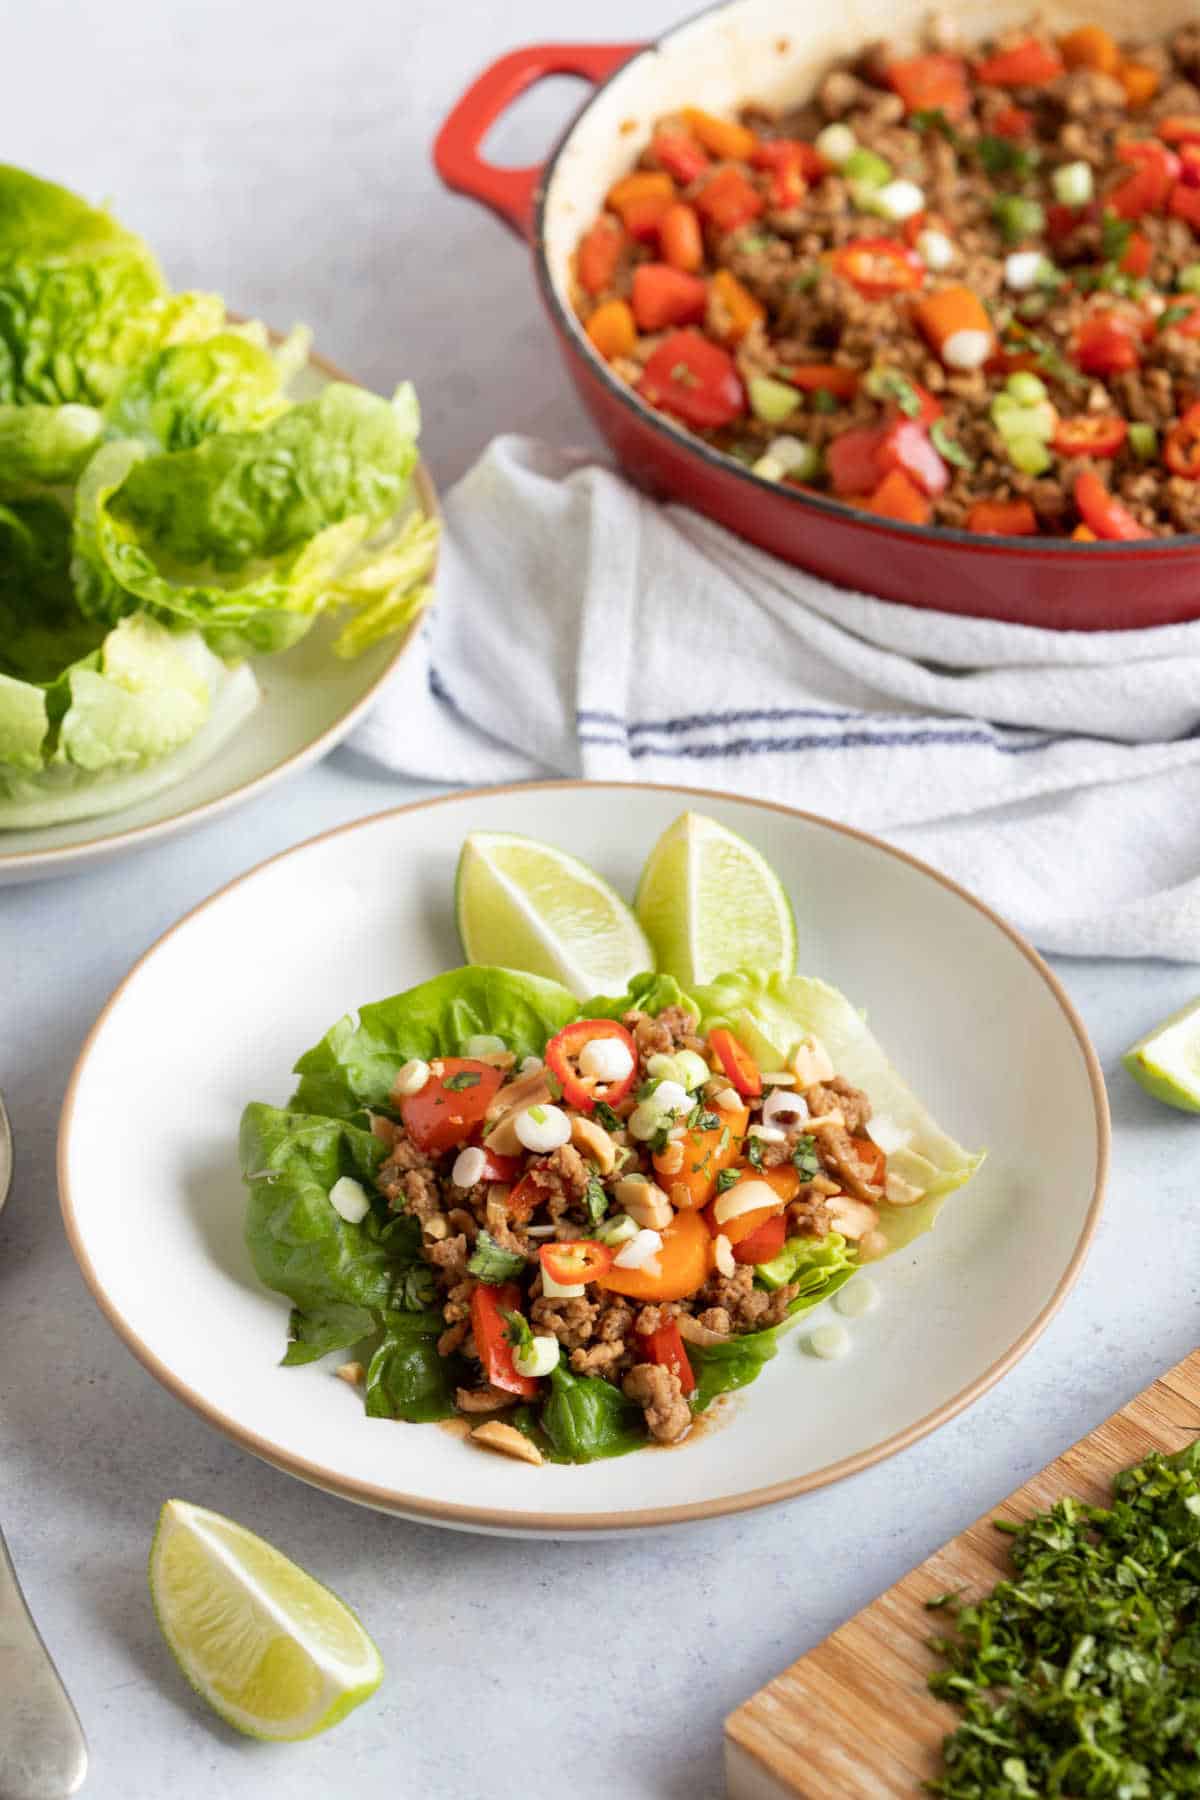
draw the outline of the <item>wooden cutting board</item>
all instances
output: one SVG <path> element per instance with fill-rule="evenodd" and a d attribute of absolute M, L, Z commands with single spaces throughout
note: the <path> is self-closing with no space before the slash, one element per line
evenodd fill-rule
<path fill-rule="evenodd" d="M 929 1694 L 925 1680 L 938 1664 L 925 1642 L 939 1625 L 924 1603 L 949 1590 L 987 1591 L 1009 1570 L 1007 1537 L 993 1528 L 993 1518 L 1025 1519 L 1068 1493 L 1102 1505 L 1109 1500 L 1113 1475 L 1153 1451 L 1175 1452 L 1200 1435 L 1200 1353 L 1199 1349 L 872 1603 L 737 1709 L 726 1721 L 726 1766 L 731 1800 L 919 1800 L 921 1782 L 939 1772 L 941 1739 L 958 1723 L 959 1715 Z"/>

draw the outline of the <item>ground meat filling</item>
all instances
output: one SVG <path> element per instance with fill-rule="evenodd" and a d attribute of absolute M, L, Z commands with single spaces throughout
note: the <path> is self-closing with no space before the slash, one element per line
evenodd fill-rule
<path fill-rule="evenodd" d="M 604 212 L 581 238 L 574 266 L 574 305 L 595 350 L 645 401 L 772 481 L 797 484 L 899 520 L 1011 535 L 1050 534 L 1103 539 L 1197 531 L 1200 513 L 1200 27 L 1188 24 L 1162 44 L 1119 43 L 1093 25 L 1054 38 L 1037 20 L 983 45 L 956 44 L 935 21 L 926 51 L 880 43 L 824 74 L 811 101 L 780 117 L 748 105 L 736 121 L 688 107 L 655 123 L 637 165 L 609 191 Z M 636 1023 L 639 1048 L 678 1048 L 678 1029 L 661 1019 Z"/>
<path fill-rule="evenodd" d="M 745 1124 L 719 1142 L 724 1169 L 700 1175 L 707 1186 L 683 1204 L 666 1196 L 684 1170 L 693 1133 L 707 1134 L 707 1148 L 688 1166 L 707 1171 L 718 1121 L 730 1117 L 728 1068 L 684 1007 L 671 1007 L 654 1017 L 636 1009 L 625 1014 L 621 1034 L 633 1066 L 610 1104 L 578 1116 L 539 1070 L 522 1074 L 507 1066 L 468 1143 L 417 1143 L 399 1118 L 381 1118 L 377 1136 L 387 1151 L 375 1179 L 392 1212 L 415 1220 L 429 1286 L 415 1285 L 412 1305 L 441 1311 L 438 1354 L 454 1359 L 456 1407 L 462 1415 L 480 1420 L 513 1411 L 549 1374 L 515 1380 L 517 1340 L 508 1336 L 508 1362 L 498 1361 L 480 1304 L 483 1289 L 509 1321 L 519 1312 L 539 1356 L 576 1377 L 607 1382 L 642 1410 L 649 1439 L 664 1444 L 680 1441 L 691 1425 L 693 1372 L 687 1358 L 740 1334 L 765 1331 L 784 1322 L 801 1288 L 794 1280 L 776 1286 L 759 1279 L 754 1259 L 718 1268 L 719 1221 L 715 1209 L 731 1181 L 769 1174 L 777 1184 L 776 1241 L 865 1238 L 886 1201 L 867 1128 L 872 1112 L 869 1097 L 836 1072 L 814 1038 L 796 1050 L 795 1107 L 773 1109 L 789 1129 L 763 1128 L 765 1092 L 747 1102 Z M 670 1233 L 680 1220 L 708 1247 L 686 1293 L 657 1294 Z M 661 1123 L 638 1121 L 657 1090 L 664 1056 L 690 1084 Z M 658 1230 L 659 1245 L 652 1260 L 618 1282 L 617 1253 L 636 1231 Z M 544 1128 L 552 1107 L 562 1139 L 553 1149 L 528 1150 L 511 1122 L 523 1110 Z M 581 1282 L 568 1282 L 554 1254 L 602 1258 L 595 1278 L 586 1259 Z M 430 1111 L 450 1103 L 448 1089 Z"/>

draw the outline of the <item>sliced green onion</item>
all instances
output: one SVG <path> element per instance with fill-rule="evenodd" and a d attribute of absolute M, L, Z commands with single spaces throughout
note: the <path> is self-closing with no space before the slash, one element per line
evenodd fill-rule
<path fill-rule="evenodd" d="M 1085 161 L 1076 161 L 1061 166 L 1053 171 L 1051 181 L 1056 199 L 1064 205 L 1073 206 L 1082 206 L 1090 203 L 1094 193 L 1094 181 L 1092 167 Z"/>
<path fill-rule="evenodd" d="M 1041 379 L 1030 371 L 1013 372 L 1007 379 L 1005 385 L 1006 392 L 1023 405 L 1032 405 L 1048 398 L 1048 391 Z"/>
<path fill-rule="evenodd" d="M 857 148 L 857 141 L 852 130 L 843 123 L 834 123 L 825 127 L 816 137 L 814 147 L 825 162 L 841 170 Z"/>
<path fill-rule="evenodd" d="M 1144 422 L 1135 422 L 1130 424 L 1128 432 L 1128 444 L 1138 460 L 1149 461 L 1156 459 L 1158 452 L 1158 433 L 1154 427 Z"/>
<path fill-rule="evenodd" d="M 993 202 L 992 211 L 993 220 L 1007 242 L 1016 243 L 1038 235 L 1043 231 L 1045 223 L 1044 209 L 1039 202 L 1025 195 L 998 195 Z"/>
<path fill-rule="evenodd" d="M 883 157 L 872 151 L 860 146 L 856 147 L 841 167 L 841 173 L 848 182 L 861 184 L 865 188 L 880 188 L 892 179 L 893 172 L 892 165 Z"/>
<path fill-rule="evenodd" d="M 1181 270 L 1176 278 L 1176 285 L 1181 291 L 1192 292 L 1200 292 L 1200 263 L 1194 263 Z"/>
<path fill-rule="evenodd" d="M 796 389 L 788 384 L 766 376 L 752 376 L 747 385 L 751 409 L 756 417 L 768 423 L 777 424 L 789 417 L 798 407 L 800 403 Z"/>
<path fill-rule="evenodd" d="M 1051 466 L 1052 458 L 1045 441 L 1033 436 L 1022 436 L 1006 440 L 1006 449 L 1009 459 L 1018 470 L 1033 475 L 1041 474 Z"/>
<path fill-rule="evenodd" d="M 862 384 L 868 394 L 873 398 L 894 403 L 902 413 L 911 418 L 917 418 L 921 411 L 921 400 L 911 381 L 899 370 L 882 366 L 875 366 L 868 372 Z"/>
<path fill-rule="evenodd" d="M 944 420 L 940 418 L 933 422 L 930 428 L 930 440 L 946 462 L 954 466 L 969 470 L 975 466 L 973 460 L 956 440 L 950 436 L 948 429 Z"/>

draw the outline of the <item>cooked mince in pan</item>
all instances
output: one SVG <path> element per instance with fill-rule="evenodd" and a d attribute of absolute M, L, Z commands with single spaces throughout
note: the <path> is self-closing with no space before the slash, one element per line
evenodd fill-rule
<path fill-rule="evenodd" d="M 1186 26 L 1165 43 L 1121 43 L 1091 24 L 1056 39 L 1037 25 L 964 52 L 936 25 L 922 53 L 901 55 L 883 42 L 826 74 L 809 104 L 779 118 L 748 106 L 735 121 L 692 108 L 658 120 L 636 167 L 614 185 L 575 255 L 574 304 L 594 348 L 642 400 L 768 479 L 830 496 L 890 519 L 994 533 L 1122 540 L 1200 531 L 1200 23 Z"/>

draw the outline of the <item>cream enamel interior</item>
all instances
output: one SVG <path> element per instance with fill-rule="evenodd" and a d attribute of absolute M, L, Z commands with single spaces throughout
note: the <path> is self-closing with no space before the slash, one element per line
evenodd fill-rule
<path fill-rule="evenodd" d="M 927 0 L 896 0 L 884 13 L 870 0 L 735 0 L 686 22 L 630 62 L 600 91 L 569 133 L 553 163 L 546 192 L 542 237 L 551 281 L 580 342 L 593 354 L 570 309 L 570 261 L 580 233 L 601 208 L 607 188 L 628 169 L 648 140 L 654 120 L 689 103 L 727 114 L 752 101 L 777 110 L 802 102 L 829 66 L 884 35 L 901 47 L 915 46 L 932 9 Z M 1146 41 L 1165 34 L 1197 16 L 1190 0 L 1150 0 L 1134 14 L 1117 0 L 1087 0 L 1085 5 L 1035 7 L 1032 0 L 960 0 L 952 12 L 965 43 L 1028 21 L 1036 12 L 1056 29 L 1083 22 L 1099 22 L 1121 38 L 1129 38 L 1133 16 L 1137 34 Z"/>

